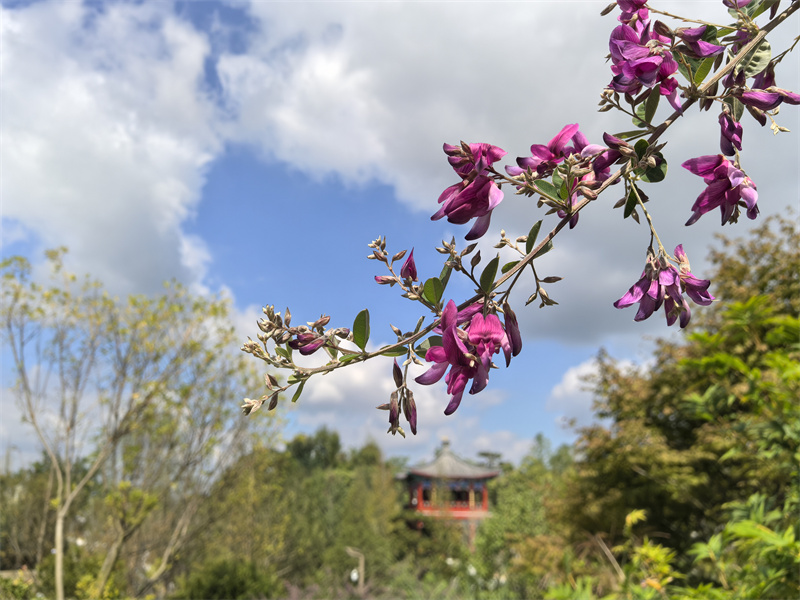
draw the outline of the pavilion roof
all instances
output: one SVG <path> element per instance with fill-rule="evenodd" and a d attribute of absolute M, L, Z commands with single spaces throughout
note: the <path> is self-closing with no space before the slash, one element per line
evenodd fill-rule
<path fill-rule="evenodd" d="M 444 441 L 435 459 L 431 462 L 414 466 L 408 469 L 406 477 L 413 475 L 438 479 L 486 479 L 495 477 L 499 474 L 498 470 L 486 468 L 459 457 L 450 450 L 449 441 Z"/>

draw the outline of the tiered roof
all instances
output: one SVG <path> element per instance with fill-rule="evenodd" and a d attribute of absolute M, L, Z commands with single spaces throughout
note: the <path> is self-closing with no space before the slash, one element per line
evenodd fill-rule
<path fill-rule="evenodd" d="M 436 457 L 432 462 L 411 467 L 407 472 L 406 477 L 413 475 L 435 479 L 487 479 L 496 477 L 500 471 L 481 466 L 459 457 L 450 450 L 449 441 L 445 440 L 437 453 Z"/>

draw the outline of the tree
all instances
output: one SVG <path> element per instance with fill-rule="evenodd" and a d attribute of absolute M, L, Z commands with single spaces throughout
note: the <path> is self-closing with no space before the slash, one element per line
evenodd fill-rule
<path fill-rule="evenodd" d="M 62 270 L 63 249 L 48 252 L 52 278 L 44 285 L 32 279 L 30 266 L 24 258 L 14 257 L 2 262 L 2 330 L 17 380 L 15 388 L 25 419 L 32 425 L 55 474 L 54 506 L 55 590 L 57 600 L 64 600 L 65 527 L 76 503 L 92 481 L 100 482 L 108 492 L 107 507 L 116 531 L 97 582 L 99 595 L 122 547 L 141 526 L 155 507 L 172 500 L 177 509 L 147 584 L 151 584 L 163 574 L 185 538 L 203 488 L 216 465 L 234 457 L 225 453 L 246 429 L 239 423 L 233 423 L 222 399 L 235 395 L 244 383 L 245 364 L 231 355 L 232 337 L 224 301 L 193 296 L 179 284 L 170 284 L 160 297 L 131 296 L 125 302 L 108 296 L 100 283 L 87 278 L 81 281 Z M 86 468 L 78 474 L 74 465 L 85 458 Z M 180 492 L 170 491 L 177 484 Z"/>
<path fill-rule="evenodd" d="M 720 550 L 751 548 L 756 533 L 765 534 L 766 521 L 748 517 L 743 520 L 760 525 L 735 525 L 734 506 L 758 505 L 757 496 L 766 497 L 783 516 L 767 523 L 788 538 L 800 534 L 787 520 L 797 505 L 798 456 L 800 451 L 800 352 L 797 345 L 800 329 L 793 291 L 797 287 L 800 256 L 800 235 L 794 223 L 776 217 L 757 230 L 749 240 L 724 241 L 724 247 L 734 254 L 715 252 L 716 279 L 727 298 L 715 305 L 682 344 L 660 342 L 649 370 L 626 370 L 602 353 L 596 387 L 598 415 L 611 420 L 609 427 L 598 425 L 583 430 L 577 446 L 578 459 L 566 511 L 579 527 L 575 541 L 587 533 L 604 538 L 609 546 L 626 540 L 629 515 L 638 509 L 646 512 L 645 532 L 676 552 L 674 563 L 697 583 L 708 577 L 692 566 L 695 556 L 721 555 L 692 549 L 698 540 L 708 540 Z M 783 579 L 769 590 L 796 593 L 800 586 L 788 560 L 775 569 Z M 750 534 L 749 546 L 737 534 Z M 763 571 L 759 576 L 764 582 L 772 577 Z M 728 531 L 723 545 L 719 535 Z M 786 551 L 789 542 L 776 546 Z M 782 555 L 772 547 L 772 555 Z"/>

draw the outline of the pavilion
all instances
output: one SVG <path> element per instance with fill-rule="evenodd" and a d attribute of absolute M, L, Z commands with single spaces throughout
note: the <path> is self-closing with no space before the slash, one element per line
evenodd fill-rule
<path fill-rule="evenodd" d="M 453 453 L 448 440 L 444 440 L 433 461 L 409 468 L 403 477 L 407 484 L 409 495 L 409 507 L 422 515 L 463 521 L 468 527 L 470 542 L 473 538 L 477 524 L 490 515 L 489 503 L 488 482 L 499 474 L 498 470 L 485 467 L 466 460 Z"/>

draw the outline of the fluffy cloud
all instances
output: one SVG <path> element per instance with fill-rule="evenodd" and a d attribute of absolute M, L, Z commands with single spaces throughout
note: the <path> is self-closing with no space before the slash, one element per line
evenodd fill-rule
<path fill-rule="evenodd" d="M 200 284 L 208 258 L 202 239 L 184 236 L 181 224 L 192 215 L 200 198 L 204 169 L 221 148 L 214 126 L 214 106 L 203 94 L 204 63 L 209 47 L 204 36 L 170 14 L 171 6 L 160 3 L 99 5 L 93 8 L 74 2 L 42 2 L 24 8 L 2 9 L 3 134 L 0 148 L 3 158 L 3 218 L 18 224 L 31 241 L 45 247 L 64 244 L 71 249 L 71 260 L 101 279 L 117 292 L 151 291 L 172 277 Z"/>

